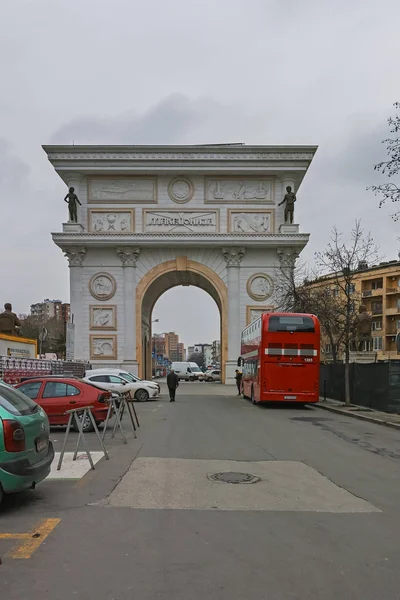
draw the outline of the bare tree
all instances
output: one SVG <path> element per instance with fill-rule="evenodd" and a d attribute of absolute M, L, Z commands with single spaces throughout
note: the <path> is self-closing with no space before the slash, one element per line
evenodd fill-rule
<path fill-rule="evenodd" d="M 360 221 L 356 221 L 347 243 L 343 239 L 342 234 L 334 227 L 332 231 L 331 240 L 325 250 L 315 254 L 317 266 L 323 270 L 329 277 L 329 281 L 339 291 L 335 300 L 337 304 L 336 313 L 336 324 L 337 334 L 344 348 L 345 358 L 345 399 L 346 405 L 350 405 L 350 379 L 349 374 L 350 352 L 354 337 L 355 321 L 357 309 L 361 302 L 361 295 L 356 293 L 355 285 L 359 270 L 372 261 L 378 260 L 377 248 L 370 234 L 364 233 Z"/>
<path fill-rule="evenodd" d="M 275 303 L 278 309 L 287 312 L 293 312 L 315 314 L 319 319 L 322 331 L 331 346 L 332 358 L 333 362 L 337 362 L 339 358 L 339 353 L 343 332 L 339 326 L 342 299 L 337 298 L 333 292 L 332 287 L 326 279 L 313 272 L 303 263 L 294 265 L 295 257 L 290 251 L 280 252 L 280 263 L 275 276 Z"/>
<path fill-rule="evenodd" d="M 396 135 L 392 138 L 387 138 L 382 141 L 386 146 L 386 152 L 389 158 L 388 160 L 380 162 L 374 166 L 375 170 L 387 175 L 389 179 L 400 174 L 400 139 L 399 135 L 400 129 L 400 115 L 397 114 L 393 117 L 388 117 L 389 132 Z M 388 200 L 395 202 L 400 201 L 400 187 L 393 182 L 387 182 L 380 185 L 374 185 L 366 189 L 371 189 L 375 194 L 381 196 L 379 208 Z M 400 219 L 400 210 L 390 216 L 396 221 Z M 394 106 L 396 110 L 400 110 L 400 103 L 396 102 Z"/>

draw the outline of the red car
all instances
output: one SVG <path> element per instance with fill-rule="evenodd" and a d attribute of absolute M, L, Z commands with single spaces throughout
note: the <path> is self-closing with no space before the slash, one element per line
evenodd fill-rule
<path fill-rule="evenodd" d="M 88 406 L 93 406 L 92 413 L 97 424 L 105 421 L 108 409 L 107 399 L 111 396 L 110 392 L 105 391 L 75 378 L 48 376 L 44 375 L 41 377 L 36 377 L 19 383 L 14 386 L 42 407 L 49 419 L 50 425 L 67 425 L 69 416 L 64 414 L 67 411 L 76 408 Z M 85 432 L 93 430 L 93 425 L 88 417 L 83 428 Z"/>

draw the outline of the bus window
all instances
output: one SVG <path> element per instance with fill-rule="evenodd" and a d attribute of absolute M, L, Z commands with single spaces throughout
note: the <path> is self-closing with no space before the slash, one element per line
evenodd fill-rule
<path fill-rule="evenodd" d="M 290 332 L 292 331 L 308 333 L 315 333 L 313 318 L 306 316 L 270 316 L 268 323 L 268 332 Z"/>

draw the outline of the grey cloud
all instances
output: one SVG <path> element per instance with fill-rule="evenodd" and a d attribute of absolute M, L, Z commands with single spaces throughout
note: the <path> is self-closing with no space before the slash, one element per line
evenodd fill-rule
<path fill-rule="evenodd" d="M 81 117 L 61 127 L 51 138 L 51 144 L 71 143 L 74 139 L 76 144 L 162 144 L 185 143 L 214 143 L 226 141 L 237 142 L 257 128 L 257 117 L 246 114 L 239 106 L 223 104 L 209 97 L 191 99 L 183 94 L 171 94 L 142 115 L 132 111 L 111 117 Z"/>

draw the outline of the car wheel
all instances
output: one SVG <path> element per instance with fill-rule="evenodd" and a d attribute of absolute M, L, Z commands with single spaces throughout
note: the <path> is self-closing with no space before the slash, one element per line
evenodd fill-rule
<path fill-rule="evenodd" d="M 190 382 L 194 382 L 195 380 L 195 378 L 194 377 L 190 377 L 189 380 Z"/>
<path fill-rule="evenodd" d="M 4 495 L 3 489 L 0 483 L 0 505 L 1 505 Z"/>
<path fill-rule="evenodd" d="M 148 401 L 149 397 L 149 394 L 147 390 L 143 389 L 139 389 L 135 394 L 135 399 L 141 402 L 145 402 Z"/>
<path fill-rule="evenodd" d="M 209 382 L 213 382 L 213 378 L 212 377 L 208 377 L 210 378 L 207 378 L 208 383 Z"/>
<path fill-rule="evenodd" d="M 89 415 L 86 415 L 85 420 L 83 424 L 83 431 L 84 433 L 93 432 L 94 428 L 90 418 Z M 79 431 L 75 423 L 72 426 L 75 431 Z M 83 415 L 79 415 L 78 418 L 81 422 L 82 416 Z"/>

